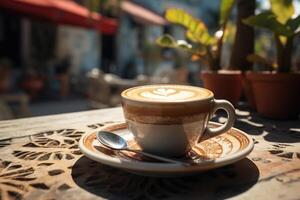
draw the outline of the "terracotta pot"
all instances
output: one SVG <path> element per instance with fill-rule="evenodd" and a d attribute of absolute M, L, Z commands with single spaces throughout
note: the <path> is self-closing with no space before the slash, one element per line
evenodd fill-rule
<path fill-rule="evenodd" d="M 281 119 L 298 118 L 300 111 L 300 73 L 296 73 L 276 74 L 268 72 L 258 73 L 251 72 L 246 74 L 247 79 L 250 80 L 254 95 L 258 113 L 266 117 L 277 119 Z"/>
<path fill-rule="evenodd" d="M 235 106 L 237 105 L 241 95 L 242 85 L 242 76 L 241 71 L 221 71 L 215 72 L 205 71 L 201 73 L 201 77 L 204 83 L 204 87 L 210 90 L 214 93 L 214 97 L 217 99 L 225 99 L 229 101 Z"/>
<path fill-rule="evenodd" d="M 242 79 L 242 84 L 243 92 L 249 104 L 252 109 L 256 110 L 256 104 L 253 91 L 252 88 L 251 81 L 246 78 L 246 74 L 243 74 Z"/>

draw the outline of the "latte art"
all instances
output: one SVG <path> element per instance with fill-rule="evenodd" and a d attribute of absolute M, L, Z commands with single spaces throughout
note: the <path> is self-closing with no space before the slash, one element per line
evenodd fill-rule
<path fill-rule="evenodd" d="M 145 102 L 177 102 L 196 101 L 213 97 L 213 93 L 210 91 L 203 88 L 191 86 L 177 85 L 147 85 L 145 86 L 141 86 L 128 89 L 122 92 L 122 97 L 129 100 Z"/>
<path fill-rule="evenodd" d="M 156 95 L 167 96 L 170 94 L 176 93 L 176 90 L 174 89 L 162 88 L 158 88 L 154 90 L 153 89 L 153 93 L 158 94 Z"/>
<path fill-rule="evenodd" d="M 173 89 L 170 89 L 161 88 L 151 91 L 146 91 L 141 93 L 140 96 L 151 99 L 164 100 L 183 100 L 188 99 L 195 95 L 195 93 L 188 91 L 177 91 Z"/>

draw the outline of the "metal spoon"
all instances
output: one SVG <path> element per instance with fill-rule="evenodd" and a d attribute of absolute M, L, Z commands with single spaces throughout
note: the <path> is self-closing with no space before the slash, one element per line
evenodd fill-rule
<path fill-rule="evenodd" d="M 126 140 L 120 136 L 111 132 L 105 131 L 98 131 L 96 135 L 98 141 L 105 146 L 112 149 L 117 150 L 124 150 L 133 152 L 139 154 L 141 154 L 148 157 L 153 158 L 157 160 L 166 162 L 179 164 L 185 166 L 191 166 L 187 163 L 176 160 L 163 157 L 155 155 L 137 150 L 131 149 L 128 148 Z"/>

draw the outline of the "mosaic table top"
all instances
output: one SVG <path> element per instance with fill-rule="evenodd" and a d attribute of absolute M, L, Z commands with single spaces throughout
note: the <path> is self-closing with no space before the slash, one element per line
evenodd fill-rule
<path fill-rule="evenodd" d="M 191 176 L 172 178 L 147 177 L 133 174 L 92 161 L 83 155 L 78 148 L 78 142 L 82 134 L 97 130 L 106 124 L 124 120 L 121 108 L 115 108 L 65 114 L 5 121 L 0 121 L 0 199 L 6 200 L 11 199 L 75 199 L 173 199 L 223 199 L 227 198 L 236 199 L 300 199 L 300 121 L 274 121 L 261 118 L 254 113 L 237 111 L 238 118 L 234 126 L 249 134 L 254 139 L 255 145 L 253 152 L 246 158 L 230 165 Z M 220 122 L 224 121 L 224 116 L 214 116 L 213 121 Z"/>

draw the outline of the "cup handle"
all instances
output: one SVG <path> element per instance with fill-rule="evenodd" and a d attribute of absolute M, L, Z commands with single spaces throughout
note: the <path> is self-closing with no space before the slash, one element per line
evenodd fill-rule
<path fill-rule="evenodd" d="M 200 141 L 208 139 L 214 137 L 223 133 L 227 131 L 234 125 L 235 119 L 235 110 L 233 106 L 229 101 L 223 100 L 216 100 L 215 98 L 212 113 L 213 115 L 217 110 L 221 109 L 225 110 L 227 114 L 227 120 L 225 124 L 216 128 L 209 128 L 207 127 L 203 135 L 200 139 Z"/>

